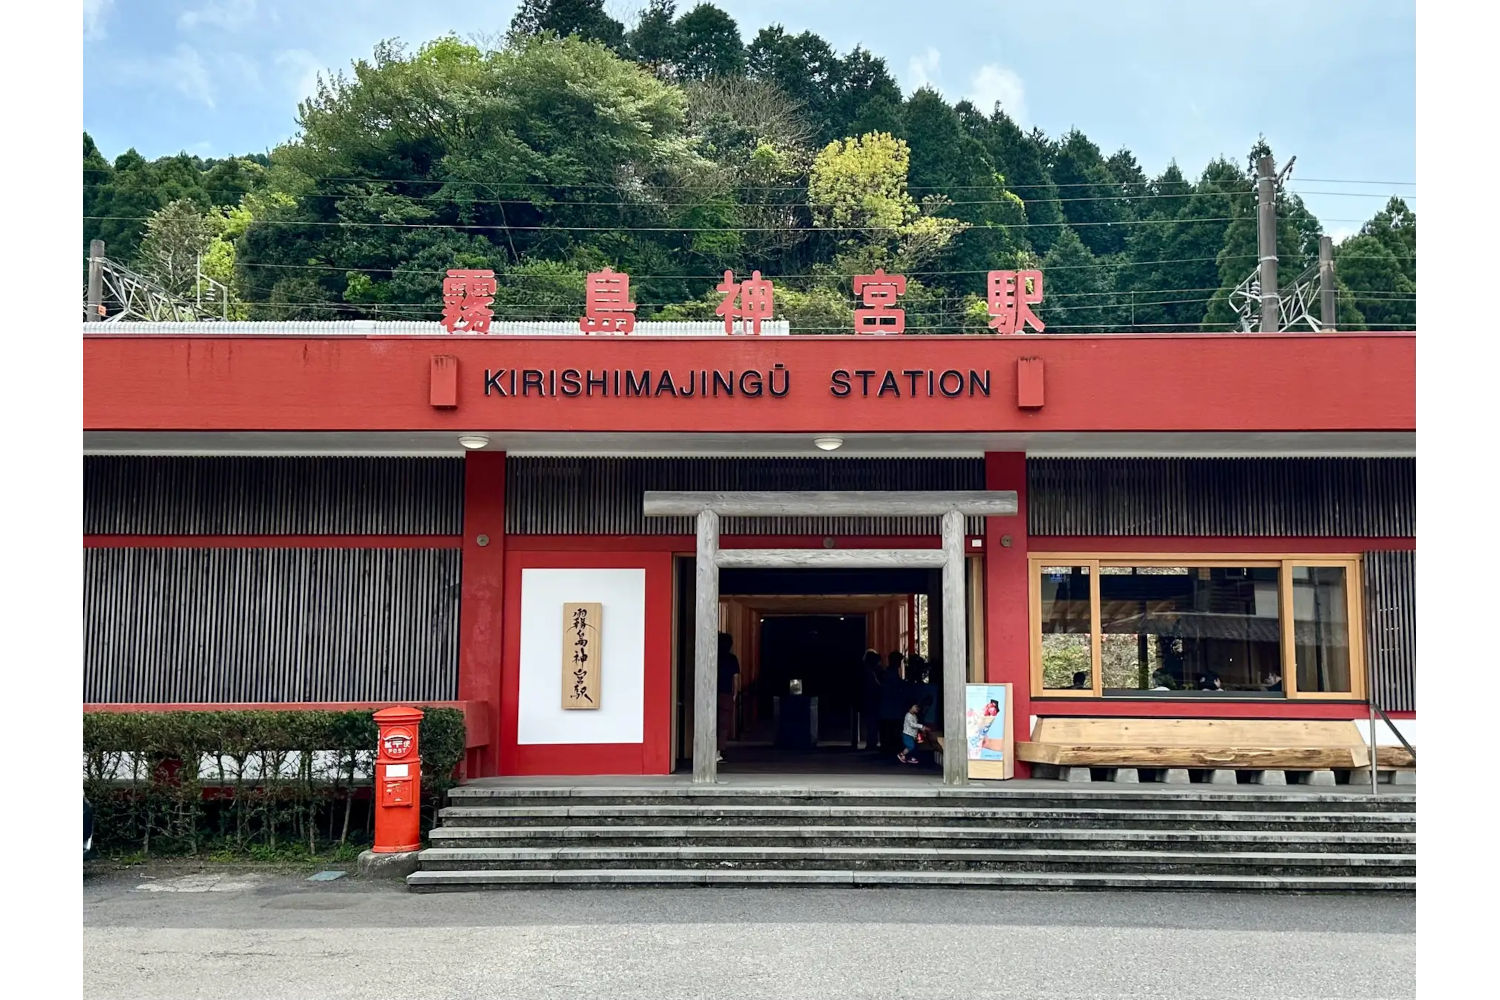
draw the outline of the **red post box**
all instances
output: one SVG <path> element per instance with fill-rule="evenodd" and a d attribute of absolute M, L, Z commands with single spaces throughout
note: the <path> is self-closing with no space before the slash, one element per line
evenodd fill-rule
<path fill-rule="evenodd" d="M 375 772 L 375 842 L 371 850 L 375 853 L 398 853 L 420 850 L 420 762 L 418 736 L 422 710 L 409 707 L 391 707 L 373 713 L 379 732 Z"/>

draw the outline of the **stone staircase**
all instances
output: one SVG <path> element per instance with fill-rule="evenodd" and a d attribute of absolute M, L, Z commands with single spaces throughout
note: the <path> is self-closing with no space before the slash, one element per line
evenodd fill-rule
<path fill-rule="evenodd" d="M 1413 890 L 1415 881 L 1415 793 L 1364 794 L 1308 788 L 1277 790 L 1177 789 L 1028 783 L 1029 787 L 949 789 L 938 785 L 851 789 L 784 786 L 520 786 L 500 782 L 457 786 L 407 886 L 420 891 L 567 885 L 934 885 L 1033 888 L 1116 888 L 1340 891 Z"/>

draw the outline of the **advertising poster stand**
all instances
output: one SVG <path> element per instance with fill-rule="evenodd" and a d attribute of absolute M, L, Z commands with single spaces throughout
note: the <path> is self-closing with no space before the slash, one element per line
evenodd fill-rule
<path fill-rule="evenodd" d="M 965 738 L 968 777 L 972 779 L 1011 779 L 1014 775 L 1014 734 L 1012 716 L 1012 684 L 966 684 L 965 715 Z"/>

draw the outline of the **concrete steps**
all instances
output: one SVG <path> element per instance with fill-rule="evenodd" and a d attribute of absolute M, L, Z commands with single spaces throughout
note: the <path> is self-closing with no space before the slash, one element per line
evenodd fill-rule
<path fill-rule="evenodd" d="M 1415 882 L 1415 795 L 1390 794 L 1372 798 L 1343 791 L 1092 787 L 950 788 L 933 785 L 854 789 L 766 786 L 530 786 L 498 782 L 455 787 L 408 886 L 415 891 L 522 887 L 536 885 L 951 885 L 1053 888 L 1244 889 L 1300 891 L 1412 890 Z"/>
<path fill-rule="evenodd" d="M 444 808 L 439 814 L 445 829 L 509 827 L 628 826 L 681 823 L 735 827 L 746 822 L 798 826 L 843 822 L 905 826 L 917 823 L 954 827 L 1027 826 L 1113 829 L 1124 826 L 1158 829 L 1212 829 L 1363 830 L 1398 832 L 1411 829 L 1415 817 L 1410 813 L 1293 812 L 1289 813 L 1240 810 L 1041 808 L 938 806 L 679 805 L 640 805 L 523 806 L 469 806 Z"/>
<path fill-rule="evenodd" d="M 1052 829 L 988 827 L 849 826 L 657 826 L 611 825 L 558 827 L 458 827 L 433 830 L 430 839 L 431 847 L 444 849 L 534 847 L 539 844 L 607 848 L 662 845 L 698 847 L 796 847 L 805 849 L 862 846 L 967 848 L 1006 847 L 1065 850 L 1129 850 L 1163 843 L 1163 831 L 1156 829 Z M 1411 834 L 1398 832 L 1289 832 L 1276 830 L 1230 831 L 1173 830 L 1170 837 L 1173 848 L 1184 851 L 1253 851 L 1273 848 L 1285 852 L 1321 852 L 1335 846 L 1363 853 L 1411 854 Z"/>
<path fill-rule="evenodd" d="M 1231 890 L 1313 892 L 1414 891 L 1415 878 L 1367 876 L 1347 877 L 1300 877 L 1188 875 L 1146 875 L 1081 873 L 1064 875 L 983 871 L 956 872 L 744 869 L 732 870 L 649 868 L 645 869 L 611 869 L 521 870 L 471 870 L 419 871 L 407 877 L 409 889 L 423 892 L 563 887 L 594 888 L 637 886 L 803 886 L 900 887 L 948 886 L 1026 889 L 1142 889 L 1176 891 L 1216 891 Z"/>

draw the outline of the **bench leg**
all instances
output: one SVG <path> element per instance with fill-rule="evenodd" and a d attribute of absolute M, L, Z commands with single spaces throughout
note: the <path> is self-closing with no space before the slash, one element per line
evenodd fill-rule
<path fill-rule="evenodd" d="M 1187 769 L 1181 768 L 1165 769 L 1162 779 L 1163 783 L 1176 784 L 1190 784 L 1190 777 Z"/>
<path fill-rule="evenodd" d="M 1063 780 L 1072 783 L 1088 783 L 1092 781 L 1092 775 L 1089 767 L 1085 766 L 1069 766 L 1061 769 Z"/>
<path fill-rule="evenodd" d="M 1311 771 L 1307 773 L 1306 784 L 1314 786 L 1330 787 L 1336 785 L 1336 778 L 1332 770 L 1321 770 Z"/>
<path fill-rule="evenodd" d="M 1281 770 L 1263 770 L 1255 773 L 1252 779 L 1253 784 L 1284 786 L 1288 783 L 1286 773 Z"/>
<path fill-rule="evenodd" d="M 1127 783 L 1138 784 L 1140 780 L 1139 768 L 1117 768 L 1115 771 L 1114 781 L 1117 783 Z"/>
<path fill-rule="evenodd" d="M 1237 785 L 1238 781 L 1235 770 L 1231 769 L 1215 769 L 1212 774 L 1211 783 L 1217 785 Z"/>
<path fill-rule="evenodd" d="M 1416 779 L 1415 769 L 1403 769 L 1393 771 L 1391 777 L 1391 784 L 1397 785 L 1414 786 L 1416 783 Z"/>

